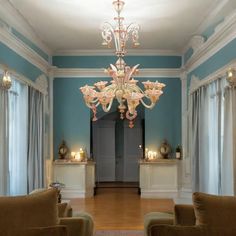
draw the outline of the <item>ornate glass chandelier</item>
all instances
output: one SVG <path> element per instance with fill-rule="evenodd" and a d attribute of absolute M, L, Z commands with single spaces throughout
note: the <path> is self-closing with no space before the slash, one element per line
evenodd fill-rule
<path fill-rule="evenodd" d="M 118 15 L 114 19 L 116 23 L 114 27 L 106 21 L 102 27 L 103 45 L 110 47 L 113 38 L 115 44 L 116 52 L 118 59 L 114 65 L 110 63 L 110 67 L 104 71 L 109 74 L 113 79 L 110 84 L 106 81 L 101 81 L 94 84 L 94 86 L 90 86 L 86 85 L 80 88 L 87 106 L 92 109 L 94 116 L 92 121 L 96 121 L 97 106 L 101 105 L 104 111 L 108 112 L 111 108 L 115 98 L 119 103 L 118 107 L 120 114 L 120 118 L 124 120 L 125 116 L 129 121 L 129 127 L 131 128 L 134 126 L 133 121 L 137 115 L 136 107 L 141 103 L 147 108 L 153 108 L 159 99 L 160 95 L 162 95 L 162 89 L 166 86 L 163 83 L 147 81 L 143 83 L 145 90 L 143 91 L 137 84 L 138 81 L 132 78 L 137 74 L 139 64 L 132 67 L 127 66 L 123 58 L 126 53 L 126 44 L 131 36 L 133 45 L 135 47 L 139 45 L 138 39 L 139 25 L 132 23 L 128 26 L 124 24 L 124 18 L 120 16 L 122 10 L 125 3 L 120 0 L 115 0 L 113 5 Z M 148 100 L 148 105 L 145 101 Z"/>

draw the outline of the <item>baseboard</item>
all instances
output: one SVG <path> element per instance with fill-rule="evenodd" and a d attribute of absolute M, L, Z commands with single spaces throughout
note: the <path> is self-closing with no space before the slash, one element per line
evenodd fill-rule
<path fill-rule="evenodd" d="M 87 198 L 92 197 L 94 196 L 94 192 L 93 190 L 81 191 L 83 190 L 73 189 L 63 188 L 65 189 L 61 190 L 62 199 L 66 199 L 79 198 Z"/>
<path fill-rule="evenodd" d="M 141 198 L 164 198 L 173 199 L 178 197 L 178 191 L 176 190 L 142 190 L 141 188 Z"/>

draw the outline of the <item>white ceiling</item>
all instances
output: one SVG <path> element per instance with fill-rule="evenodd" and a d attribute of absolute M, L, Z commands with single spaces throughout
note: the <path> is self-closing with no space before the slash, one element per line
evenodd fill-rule
<path fill-rule="evenodd" d="M 159 50 L 181 50 L 188 42 L 193 35 L 202 33 L 207 27 L 227 15 L 236 8 L 236 0 L 126 0 L 125 8 L 122 14 L 125 18 L 126 23 L 136 22 L 141 26 L 140 37 L 140 49 Z M 114 23 L 113 18 L 115 15 L 112 5 L 112 0 L 34 0 L 9 0 L 11 4 L 24 18 L 30 25 L 34 31 L 49 48 L 54 51 L 73 50 L 97 50 L 104 49 L 101 45 L 102 41 L 100 31 L 100 27 L 105 20 Z"/>

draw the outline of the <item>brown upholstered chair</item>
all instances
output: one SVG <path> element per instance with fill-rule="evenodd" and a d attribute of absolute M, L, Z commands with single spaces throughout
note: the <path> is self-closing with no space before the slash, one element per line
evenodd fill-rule
<path fill-rule="evenodd" d="M 71 208 L 66 204 L 57 204 L 57 191 L 54 189 L 47 190 L 24 196 L 10 197 L 0 197 L 0 235 L 9 236 L 68 236 L 93 236 L 93 222 L 91 217 L 86 214 L 76 217 L 64 217 L 72 215 Z"/>
<path fill-rule="evenodd" d="M 236 215 L 236 197 L 221 196 L 217 196 L 208 194 L 200 193 L 193 193 L 193 205 L 175 205 L 174 214 L 160 213 L 150 213 L 146 215 L 144 220 L 145 232 L 146 236 L 192 236 L 236 236 L 236 227 L 235 223 Z"/>

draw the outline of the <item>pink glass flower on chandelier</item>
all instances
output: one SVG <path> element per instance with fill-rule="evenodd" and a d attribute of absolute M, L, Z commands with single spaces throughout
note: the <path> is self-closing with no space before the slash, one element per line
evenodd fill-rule
<path fill-rule="evenodd" d="M 100 90 L 104 89 L 106 85 L 108 82 L 106 81 L 101 81 L 94 84 L 99 90 Z"/>
<path fill-rule="evenodd" d="M 150 99 L 152 103 L 156 103 L 159 99 L 160 95 L 164 94 L 163 93 L 161 90 L 153 89 L 149 89 L 145 91 L 145 93 Z"/>
<path fill-rule="evenodd" d="M 123 97 L 127 99 L 128 109 L 130 114 L 134 114 L 135 112 L 136 107 L 139 105 L 140 101 L 140 99 L 142 99 L 144 95 L 141 93 L 133 92 L 131 93 L 123 95 L 125 96 Z"/>
<path fill-rule="evenodd" d="M 84 100 L 88 103 L 92 103 L 97 96 L 97 92 L 93 89 L 96 87 L 92 86 L 84 85 L 86 86 L 81 87 L 80 89 L 83 94 L 84 98 Z"/>
<path fill-rule="evenodd" d="M 113 101 L 114 96 L 115 96 L 113 92 L 109 92 L 105 91 L 103 92 L 97 92 L 97 97 L 99 101 L 102 106 L 105 106 L 111 102 L 112 99 Z"/>

